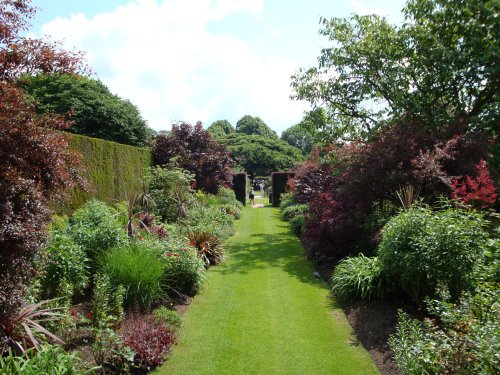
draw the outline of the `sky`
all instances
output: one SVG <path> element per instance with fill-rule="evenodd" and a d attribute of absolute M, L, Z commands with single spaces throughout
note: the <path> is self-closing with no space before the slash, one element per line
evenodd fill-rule
<path fill-rule="evenodd" d="M 328 40 L 318 34 L 320 17 L 347 17 L 354 13 L 384 15 L 397 24 L 402 21 L 403 0 L 145 0 L 33 0 L 31 4 L 39 8 L 28 35 L 62 41 L 65 48 L 84 51 L 95 78 L 100 79 L 115 94 L 135 104 L 150 127 L 156 130 L 169 130 L 172 123 L 183 121 L 193 124 L 200 120 L 206 127 L 218 119 L 226 119 L 234 125 L 244 115 L 260 116 L 277 134 L 300 121 L 310 104 L 291 100 L 290 76 L 300 68 L 316 66 L 321 49 L 329 46 Z"/>

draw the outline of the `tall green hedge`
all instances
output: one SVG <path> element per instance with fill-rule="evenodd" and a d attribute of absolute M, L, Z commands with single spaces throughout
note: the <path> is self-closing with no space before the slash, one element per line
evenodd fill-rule
<path fill-rule="evenodd" d="M 286 192 L 288 179 L 294 177 L 295 175 L 294 173 L 286 172 L 274 172 L 271 174 L 272 186 L 272 205 L 277 208 L 280 204 L 280 195 L 285 192 Z"/>
<path fill-rule="evenodd" d="M 247 189 L 247 175 L 248 174 L 244 173 L 233 174 L 233 187 L 236 197 L 236 199 L 242 203 L 244 205 L 246 205 Z"/>
<path fill-rule="evenodd" d="M 152 166 L 152 153 L 150 149 L 136 147 L 79 135 L 69 135 L 69 141 L 70 147 L 81 154 L 84 170 L 83 174 L 87 178 L 89 185 L 88 192 L 78 188 L 71 192 L 71 200 L 63 207 L 55 207 L 59 213 L 68 213 L 79 207 L 87 200 L 92 197 L 109 203 L 126 200 L 129 194 L 142 191 L 141 181 L 145 168 Z"/>

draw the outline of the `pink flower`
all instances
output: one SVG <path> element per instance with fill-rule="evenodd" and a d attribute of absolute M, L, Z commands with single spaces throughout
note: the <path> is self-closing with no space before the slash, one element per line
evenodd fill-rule
<path fill-rule="evenodd" d="M 71 311 L 71 315 L 74 316 L 76 315 L 76 310 L 74 307 Z"/>
<path fill-rule="evenodd" d="M 142 236 L 138 235 L 137 238 L 138 240 L 142 241 L 143 240 Z"/>
<path fill-rule="evenodd" d="M 91 317 L 91 313 L 89 312 L 88 311 L 86 315 L 87 319 L 90 319 Z"/>
<path fill-rule="evenodd" d="M 178 257 L 176 256 L 180 255 L 178 253 L 174 253 L 174 256 Z"/>
<path fill-rule="evenodd" d="M 167 252 L 166 256 L 167 255 L 169 257 L 171 257 L 172 253 L 171 252 Z"/>

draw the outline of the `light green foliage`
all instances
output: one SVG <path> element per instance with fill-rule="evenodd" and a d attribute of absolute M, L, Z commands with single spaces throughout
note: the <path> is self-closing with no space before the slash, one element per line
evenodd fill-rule
<path fill-rule="evenodd" d="M 236 133 L 239 133 L 249 135 L 259 135 L 271 139 L 277 139 L 278 137 L 275 131 L 272 130 L 263 120 L 256 116 L 245 115 L 237 122 L 236 127 Z"/>
<path fill-rule="evenodd" d="M 82 294 L 88 283 L 89 276 L 88 265 L 88 261 L 84 249 L 73 241 L 71 237 L 59 229 L 53 229 L 50 235 L 50 240 L 45 252 L 45 256 L 46 260 L 43 266 L 44 274 L 41 281 L 42 295 L 46 298 L 61 297 L 61 290 L 70 286 L 71 292 L 70 299 L 73 292 L 78 294 Z"/>
<path fill-rule="evenodd" d="M 172 296 L 177 296 L 180 294 L 191 294 L 198 290 L 205 280 L 205 270 L 204 263 L 197 255 L 196 249 L 190 245 L 188 240 L 184 237 L 170 233 L 169 237 L 164 246 L 162 257 L 165 261 L 163 277 L 163 282 L 167 293 Z"/>
<path fill-rule="evenodd" d="M 495 1 L 429 0 L 410 0 L 403 11 L 407 20 L 400 26 L 391 25 L 386 19 L 373 15 L 364 16 L 354 15 L 349 18 L 321 19 L 321 33 L 331 42 L 331 47 L 322 49 L 319 59 L 319 66 L 301 70 L 291 78 L 295 92 L 292 98 L 309 101 L 314 108 L 324 107 L 330 123 L 331 135 L 335 138 L 369 137 L 378 128 L 388 124 L 387 119 L 419 118 L 424 126 L 437 127 L 454 121 L 458 118 L 471 118 L 471 128 L 480 128 L 493 133 L 498 115 L 498 102 L 497 98 L 499 69 L 497 63 L 500 53 L 497 47 L 499 2 Z"/>
<path fill-rule="evenodd" d="M 170 329 L 175 332 L 181 328 L 182 324 L 182 320 L 179 314 L 174 310 L 169 309 L 164 306 L 161 306 L 153 311 L 152 314 L 156 321 L 163 323 Z"/>
<path fill-rule="evenodd" d="M 395 281 L 414 301 L 419 302 L 426 296 L 431 296 L 435 295 L 438 284 L 442 283 L 448 287 L 453 298 L 458 298 L 461 292 L 471 286 L 475 269 L 484 263 L 488 236 L 484 229 L 485 221 L 479 213 L 451 207 L 446 207 L 440 211 L 433 212 L 430 207 L 423 205 L 413 205 L 410 209 L 391 219 L 383 229 L 382 239 L 377 252 L 385 273 Z"/>
<path fill-rule="evenodd" d="M 307 210 L 309 205 L 305 204 L 295 204 L 290 206 L 289 206 L 281 210 L 281 215 L 284 220 L 289 221 L 295 217 L 304 214 Z"/>
<path fill-rule="evenodd" d="M 345 258 L 339 262 L 334 271 L 331 282 L 332 286 L 332 290 L 336 298 L 341 301 L 360 300 L 369 300 L 373 298 L 382 298 L 385 293 L 385 287 L 382 266 L 380 260 L 376 257 L 365 257 L 362 253 L 358 256 Z"/>
<path fill-rule="evenodd" d="M 225 120 L 217 120 L 208 127 L 207 130 L 214 138 L 218 138 L 235 132 L 235 128 L 233 126 L 229 121 Z"/>
<path fill-rule="evenodd" d="M 191 190 L 190 185 L 193 180 L 194 176 L 188 172 L 174 166 L 164 167 L 157 166 L 150 169 L 146 175 L 145 179 L 149 189 L 149 193 L 154 203 L 154 211 L 156 215 L 160 217 L 162 221 L 171 223 L 177 221 L 184 213 L 191 198 Z"/>
<path fill-rule="evenodd" d="M 217 237 L 221 241 L 229 237 L 233 232 L 234 220 L 235 220 L 233 216 L 226 214 L 226 212 L 218 206 L 206 206 L 196 205 L 190 209 L 187 217 L 184 223 L 185 225 L 184 230 L 186 234 L 193 231 L 199 231 L 201 230 L 206 231 Z"/>
<path fill-rule="evenodd" d="M 54 345 L 44 345 L 38 350 L 29 348 L 23 356 L 14 356 L 11 351 L 7 356 L 0 356 L 0 374 L 17 375 L 38 375 L 42 374 L 59 375 L 73 375 L 94 374 L 96 369 L 90 369 L 84 370 L 84 362 L 78 357 L 76 353 L 67 353 L 62 347 Z"/>
<path fill-rule="evenodd" d="M 267 176 L 276 171 L 280 171 L 289 169 L 304 158 L 302 152 L 297 148 L 288 144 L 287 142 L 277 139 L 268 138 L 261 135 L 250 135 L 235 133 L 220 139 L 220 142 L 225 144 L 231 152 L 235 161 L 251 176 Z"/>
<path fill-rule="evenodd" d="M 125 290 L 124 302 L 126 307 L 132 307 L 136 305 L 143 309 L 148 309 L 153 302 L 161 300 L 165 297 L 164 288 L 162 282 L 165 267 L 160 255 L 161 248 L 161 244 L 150 241 L 144 241 L 132 240 L 126 244 L 112 249 L 108 252 L 104 254 L 100 260 L 101 271 L 108 277 L 112 286 L 115 287 L 123 286 Z"/>
<path fill-rule="evenodd" d="M 300 149 L 305 156 L 309 155 L 313 147 L 316 142 L 316 138 L 313 132 L 317 132 L 316 128 L 310 127 L 312 130 L 305 126 L 301 123 L 294 125 L 284 131 L 281 135 L 281 140 L 285 141 L 296 148 Z"/>
<path fill-rule="evenodd" d="M 499 325 L 498 320 L 498 311 L 500 307 L 499 284 L 486 283 L 481 285 L 471 294 L 467 294 L 457 303 L 446 302 L 446 298 L 442 295 L 442 300 L 433 300 L 428 302 L 428 309 L 431 314 L 439 319 L 439 324 L 434 320 L 427 319 L 420 321 L 411 318 L 406 314 L 400 311 L 398 315 L 398 324 L 396 332 L 389 338 L 389 344 L 399 367 L 404 374 L 464 374 L 468 375 L 483 374 L 498 374 L 500 370 L 500 360 L 498 356 L 500 345 L 498 338 Z"/>
<path fill-rule="evenodd" d="M 102 82 L 88 77 L 62 74 L 64 75 L 54 75 L 24 76 L 22 80 L 26 92 L 35 99 L 38 113 L 54 112 L 65 116 L 69 111 L 73 111 L 71 118 L 75 123 L 69 130 L 70 132 L 141 147 L 146 146 L 148 140 L 152 134 L 145 121 L 141 116 L 136 106 L 129 101 L 112 94 Z"/>
<path fill-rule="evenodd" d="M 108 203 L 125 200 L 131 192 L 140 192 L 142 188 L 141 180 L 145 168 L 150 168 L 152 164 L 152 153 L 150 149 L 135 147 L 79 135 L 70 135 L 69 142 L 71 149 L 81 154 L 83 170 L 81 175 L 88 181 L 89 187 L 87 192 L 79 189 L 72 190 L 70 204 L 54 207 L 59 212 L 72 212 L 86 201 L 93 197 Z"/>
<path fill-rule="evenodd" d="M 232 189 L 221 187 L 218 192 L 216 198 L 217 196 L 217 204 L 219 204 L 221 209 L 226 213 L 232 216 L 236 219 L 239 219 L 241 215 L 241 209 L 244 205 L 236 199 L 235 193 Z"/>
<path fill-rule="evenodd" d="M 295 202 L 293 195 L 293 193 L 284 193 L 280 195 L 280 209 L 281 211 L 289 207 L 297 204 L 297 202 Z"/>
<path fill-rule="evenodd" d="M 70 221 L 68 232 L 74 242 L 82 247 L 90 260 L 91 269 L 94 270 L 96 266 L 96 261 L 99 256 L 112 248 L 126 242 L 126 231 L 121 226 L 114 211 L 104 203 L 96 200 L 91 200 L 75 212 Z"/>

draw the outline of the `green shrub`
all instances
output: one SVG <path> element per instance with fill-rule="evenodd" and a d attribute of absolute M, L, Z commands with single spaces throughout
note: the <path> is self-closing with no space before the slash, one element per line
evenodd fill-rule
<path fill-rule="evenodd" d="M 236 219 L 240 219 L 241 215 L 241 210 L 240 205 L 230 204 L 224 204 L 220 206 L 220 209 L 225 213 L 232 216 Z"/>
<path fill-rule="evenodd" d="M 500 370 L 500 343 L 498 339 L 498 310 L 500 306 L 499 284 L 481 284 L 474 293 L 465 295 L 458 304 L 435 300 L 429 303 L 429 312 L 438 318 L 421 321 L 412 318 L 399 310 L 397 330 L 389 339 L 389 344 L 394 355 L 395 360 L 403 374 L 498 374 Z"/>
<path fill-rule="evenodd" d="M 127 238 L 125 230 L 121 226 L 113 210 L 105 204 L 97 200 L 90 200 L 74 213 L 70 221 L 68 232 L 76 244 L 80 245 L 84 250 L 90 260 L 91 269 L 95 269 L 97 259 L 108 250 L 126 242 Z"/>
<path fill-rule="evenodd" d="M 294 193 L 282 193 L 280 197 L 280 209 L 283 210 L 290 206 L 292 206 L 297 204 L 294 199 L 293 194 Z"/>
<path fill-rule="evenodd" d="M 226 204 L 236 205 L 241 204 L 236 198 L 235 192 L 231 189 L 223 187 L 220 187 L 216 195 L 221 205 Z"/>
<path fill-rule="evenodd" d="M 149 188 L 149 194 L 154 203 L 154 213 L 164 222 L 172 223 L 183 217 L 184 213 L 192 198 L 190 185 L 193 180 L 194 176 L 188 172 L 174 166 L 170 166 L 165 168 L 157 166 L 150 169 L 145 178 L 147 184 Z"/>
<path fill-rule="evenodd" d="M 334 271 L 331 282 L 333 291 L 337 299 L 341 301 L 358 300 L 369 300 L 373 298 L 382 298 L 384 295 L 384 287 L 382 271 L 382 265 L 377 257 L 366 257 L 362 254 L 358 255 L 359 256 L 346 258 L 339 262 Z"/>
<path fill-rule="evenodd" d="M 301 205 L 293 204 L 295 205 L 290 205 L 281 210 L 281 215 L 284 220 L 288 221 L 295 217 L 295 216 L 302 215 L 306 212 L 308 208 L 308 204 L 299 204 Z"/>
<path fill-rule="evenodd" d="M 0 373 L 12 375 L 38 375 L 42 374 L 61 375 L 66 375 L 87 374 L 94 373 L 94 369 L 82 370 L 84 367 L 83 361 L 74 353 L 67 353 L 64 349 L 59 346 L 51 345 L 42 345 L 38 351 L 34 348 L 28 349 L 23 356 L 14 356 L 11 351 L 5 356 L 0 356 Z"/>
<path fill-rule="evenodd" d="M 159 322 L 164 324 L 170 329 L 175 332 L 181 328 L 182 324 L 182 320 L 179 314 L 174 310 L 169 309 L 164 306 L 160 306 L 159 308 L 155 309 L 152 313 L 153 317 Z"/>
<path fill-rule="evenodd" d="M 164 247 L 162 257 L 165 261 L 163 276 L 163 284 L 166 291 L 169 295 L 173 296 L 181 294 L 192 294 L 201 286 L 205 279 L 205 270 L 204 263 L 197 255 L 196 249 L 189 244 L 188 240 L 180 237 L 175 237 L 171 233 Z"/>
<path fill-rule="evenodd" d="M 226 239 L 233 233 L 234 229 L 233 227 L 235 218 L 231 215 L 227 214 L 217 206 L 212 206 L 206 207 L 198 205 L 189 210 L 187 218 L 185 222 L 185 234 L 188 235 L 190 231 L 205 231 L 222 240 Z"/>
<path fill-rule="evenodd" d="M 130 307 L 136 304 L 143 309 L 148 309 L 153 302 L 161 300 L 165 297 L 162 281 L 164 273 L 165 265 L 160 256 L 160 248 L 159 244 L 148 241 L 138 241 L 134 240 L 122 246 L 113 248 L 102 257 L 100 263 L 102 272 L 109 276 L 112 285 L 115 287 L 122 285 L 125 289 L 125 293 L 124 302 L 126 307 Z"/>
<path fill-rule="evenodd" d="M 41 282 L 42 294 L 44 298 L 62 297 L 59 292 L 63 285 L 66 287 L 70 286 L 73 292 L 78 294 L 82 294 L 88 283 L 89 274 L 88 269 L 88 260 L 83 249 L 78 245 L 66 234 L 56 229 L 52 231 L 50 241 L 47 248 L 45 249 L 46 259 L 44 266 L 44 274 Z"/>
<path fill-rule="evenodd" d="M 302 233 L 304 226 L 304 222 L 305 220 L 304 215 L 297 215 L 290 220 L 290 227 L 293 232 L 298 236 L 300 236 Z"/>
<path fill-rule="evenodd" d="M 422 301 L 423 297 L 435 295 L 436 287 L 441 283 L 447 286 L 453 298 L 457 299 L 461 292 L 470 287 L 474 278 L 475 269 L 484 263 L 485 249 L 487 245 L 487 234 L 484 229 L 485 222 L 481 215 L 473 211 L 468 211 L 458 208 L 446 207 L 441 211 L 434 212 L 426 205 L 414 205 L 410 209 L 391 219 L 384 228 L 378 254 L 385 273 L 389 276 L 409 295 L 417 302 Z"/>

